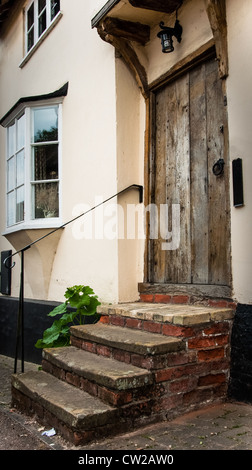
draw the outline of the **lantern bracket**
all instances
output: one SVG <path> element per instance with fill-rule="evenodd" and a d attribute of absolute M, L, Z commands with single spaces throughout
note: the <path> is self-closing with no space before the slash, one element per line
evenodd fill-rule
<path fill-rule="evenodd" d="M 156 35 L 161 39 L 162 47 L 162 52 L 167 53 L 167 52 L 171 52 L 174 50 L 172 37 L 175 36 L 179 44 L 181 42 L 182 38 L 182 33 L 183 29 L 178 19 L 177 19 L 175 23 L 175 24 L 174 28 L 164 26 L 164 22 L 160 22 L 159 27 L 160 25 L 161 31 Z"/>

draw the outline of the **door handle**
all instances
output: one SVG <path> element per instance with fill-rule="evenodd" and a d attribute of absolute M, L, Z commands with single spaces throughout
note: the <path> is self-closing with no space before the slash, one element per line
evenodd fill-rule
<path fill-rule="evenodd" d="M 213 166 L 212 170 L 214 175 L 217 176 L 219 176 L 223 174 L 224 172 L 224 166 L 225 164 L 224 159 L 220 158 Z"/>

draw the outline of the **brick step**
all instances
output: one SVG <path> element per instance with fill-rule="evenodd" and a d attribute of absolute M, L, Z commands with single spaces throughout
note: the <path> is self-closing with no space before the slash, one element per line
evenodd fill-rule
<path fill-rule="evenodd" d="M 137 394 L 143 394 L 143 388 L 152 384 L 154 379 L 152 374 L 148 370 L 144 369 L 108 358 L 101 356 L 97 357 L 96 355 L 72 346 L 67 347 L 47 349 L 43 350 L 43 357 L 42 366 L 43 370 L 91 394 L 100 398 L 104 401 L 116 406 L 120 406 L 123 404 L 128 403 L 135 399 Z"/>
<path fill-rule="evenodd" d="M 66 383 L 43 371 L 30 371 L 23 374 L 12 375 L 12 397 L 13 405 L 30 416 L 36 415 L 37 419 L 44 424 L 52 426 L 66 438 L 76 445 L 85 443 L 95 438 L 105 436 L 115 431 L 115 427 L 120 429 L 118 421 L 118 409 L 110 406 L 104 403 L 99 399 L 88 394 Z"/>
<path fill-rule="evenodd" d="M 96 354 L 112 358 L 122 362 L 130 363 L 135 366 L 150 369 L 160 368 L 160 359 L 165 357 L 169 354 L 185 350 L 186 346 L 184 342 L 179 338 L 159 335 L 135 329 L 127 329 L 109 324 L 109 325 L 98 322 L 94 325 L 84 325 L 71 327 L 71 344 L 76 347 Z"/>

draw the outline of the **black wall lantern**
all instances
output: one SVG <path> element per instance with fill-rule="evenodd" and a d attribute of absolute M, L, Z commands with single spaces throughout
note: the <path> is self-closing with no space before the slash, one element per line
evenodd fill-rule
<path fill-rule="evenodd" d="M 164 26 L 164 22 L 160 22 L 159 26 L 160 26 L 161 30 L 157 35 L 161 40 L 162 48 L 162 52 L 165 53 L 169 53 L 174 51 L 173 41 L 172 37 L 175 36 L 178 42 L 180 43 L 182 39 L 182 33 L 183 29 L 179 22 L 178 17 L 178 10 L 182 4 L 184 2 L 181 0 L 180 4 L 176 10 L 176 21 L 174 27 L 174 28 Z"/>
<path fill-rule="evenodd" d="M 178 42 L 180 43 L 182 39 L 182 32 L 183 30 L 181 25 L 180 24 L 178 18 L 175 23 L 175 24 L 174 28 L 164 26 L 164 21 L 159 24 L 161 30 L 157 35 L 161 40 L 162 48 L 162 52 L 165 53 L 169 53 L 174 51 L 173 41 L 172 37 L 175 36 Z"/>

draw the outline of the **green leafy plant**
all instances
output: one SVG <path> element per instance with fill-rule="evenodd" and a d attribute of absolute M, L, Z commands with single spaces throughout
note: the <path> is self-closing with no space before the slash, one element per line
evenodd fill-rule
<path fill-rule="evenodd" d="M 36 348 L 46 348 L 66 346 L 70 345 L 70 326 L 78 324 L 79 325 L 86 324 L 86 316 L 94 316 L 93 323 L 97 322 L 99 318 L 97 311 L 97 307 L 100 303 L 93 291 L 89 286 L 76 285 L 67 289 L 64 295 L 67 300 L 53 309 L 47 316 L 54 317 L 60 315 L 60 318 L 54 321 L 51 327 L 44 331 L 43 338 L 38 340 L 35 345 Z"/>

